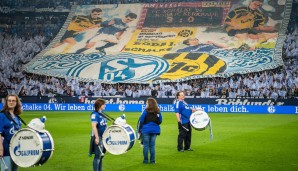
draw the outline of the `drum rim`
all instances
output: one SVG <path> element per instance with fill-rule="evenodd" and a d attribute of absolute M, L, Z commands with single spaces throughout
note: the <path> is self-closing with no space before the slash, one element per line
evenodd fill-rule
<path fill-rule="evenodd" d="M 132 148 L 135 144 L 136 139 L 136 137 L 137 139 L 136 134 L 133 128 L 133 127 L 128 124 L 126 124 L 129 128 L 130 126 L 131 131 L 132 130 L 134 137 L 133 144 L 131 146 L 127 151 Z M 127 132 L 126 128 L 125 131 Z"/>
<path fill-rule="evenodd" d="M 37 133 L 37 131 L 31 128 L 24 128 L 19 130 L 17 130 L 19 131 L 15 133 L 11 139 L 10 143 L 9 148 L 10 155 L 13 161 L 16 163 L 13 159 L 14 158 L 13 156 L 15 155 L 11 155 L 11 149 L 10 151 L 12 143 L 11 142 L 15 137 L 17 134 L 18 133 L 23 131 L 27 131 L 27 130 L 31 131 L 35 134 L 37 135 L 36 131 Z M 37 136 L 37 138 L 38 138 L 42 148 L 40 149 L 41 153 L 38 157 L 38 158 L 37 162 L 40 161 L 41 158 L 43 153 L 43 142 L 40 136 Z M 22 166 L 18 165 L 18 166 L 26 168 L 29 167 L 35 166 L 37 163 L 34 164 L 27 166 Z"/>
<path fill-rule="evenodd" d="M 54 152 L 54 141 L 50 133 L 48 132 L 50 131 L 45 131 L 47 132 L 43 132 L 47 134 L 49 138 L 52 143 L 52 146 L 51 153 L 48 159 L 47 160 L 51 159 L 52 156 Z"/>

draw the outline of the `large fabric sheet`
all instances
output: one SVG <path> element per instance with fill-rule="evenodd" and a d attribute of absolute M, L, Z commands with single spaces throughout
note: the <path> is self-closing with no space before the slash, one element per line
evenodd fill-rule
<path fill-rule="evenodd" d="M 73 6 L 67 20 L 59 33 L 46 49 L 36 56 L 25 68 L 27 72 L 47 75 L 49 76 L 77 78 L 83 81 L 93 81 L 98 80 L 105 83 L 139 83 L 181 81 L 192 79 L 210 77 L 227 77 L 237 73 L 242 74 L 276 68 L 283 65 L 281 52 L 287 26 L 291 11 L 292 0 L 266 0 L 262 3 L 261 1 L 239 0 L 216 0 L 210 1 L 171 3 L 101 5 Z"/>

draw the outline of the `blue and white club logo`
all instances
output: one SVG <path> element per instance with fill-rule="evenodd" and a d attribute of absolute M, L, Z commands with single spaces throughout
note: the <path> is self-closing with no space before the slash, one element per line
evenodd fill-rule
<path fill-rule="evenodd" d="M 124 104 L 120 104 L 118 108 L 120 111 L 124 111 L 125 109 L 125 105 Z"/>
<path fill-rule="evenodd" d="M 59 55 L 47 56 L 39 60 L 27 68 L 28 71 L 32 71 L 40 73 L 44 73 L 54 75 L 60 75 L 70 77 L 75 77 L 80 78 L 86 80 L 99 80 L 112 83 L 123 82 L 133 82 L 138 83 L 143 82 L 147 82 L 156 78 L 168 70 L 169 64 L 166 59 L 161 58 L 157 56 L 149 55 L 139 55 L 128 53 L 124 53 L 118 54 L 114 56 L 106 55 L 108 56 L 102 56 L 96 53 L 87 55 L 81 54 L 71 54 Z"/>
<path fill-rule="evenodd" d="M 10 149 L 10 154 L 12 158 L 13 161 L 18 165 L 24 167 L 28 167 L 32 166 L 41 158 L 43 146 L 43 143 L 41 143 L 40 144 L 38 135 L 29 129 L 23 129 L 23 131 L 21 131 L 15 134 L 11 140 Z"/>
<path fill-rule="evenodd" d="M 103 143 L 104 146 L 109 153 L 116 155 L 122 154 L 126 152 L 129 149 L 131 140 L 129 135 L 126 130 L 122 127 L 117 125 L 114 125 L 105 130 L 105 131 L 102 138 L 104 140 Z"/>
<path fill-rule="evenodd" d="M 276 110 L 274 106 L 269 106 L 267 110 L 268 110 L 269 113 L 275 113 Z"/>

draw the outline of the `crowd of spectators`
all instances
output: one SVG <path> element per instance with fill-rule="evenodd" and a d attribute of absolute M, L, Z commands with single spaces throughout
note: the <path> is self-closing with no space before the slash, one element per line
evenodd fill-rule
<path fill-rule="evenodd" d="M 17 80 L 23 79 L 25 77 L 22 71 L 25 64 L 32 60 L 35 55 L 41 51 L 45 47 L 44 42 L 45 37 L 38 35 L 26 40 L 23 38 L 16 36 L 12 36 L 4 32 L 0 33 L 0 58 L 1 62 L 0 67 L 0 78 L 1 94 L 7 93 L 3 90 L 14 89 L 18 95 L 19 87 Z"/>
<path fill-rule="evenodd" d="M 32 38 L 33 37 L 41 35 L 42 36 L 46 37 L 46 41 L 49 42 L 52 40 L 59 31 L 63 25 L 65 21 L 67 16 L 65 15 L 53 16 L 55 15 L 42 15 L 37 17 L 35 16 L 22 17 L 21 19 L 17 19 L 13 17 L 5 16 L 7 17 L 1 17 L 0 19 L 0 23 L 7 23 L 3 26 L 5 27 L 0 28 L 0 32 L 4 32 L 9 34 L 10 35 L 20 37 L 26 40 L 28 40 Z"/>
<path fill-rule="evenodd" d="M 31 25 L 31 28 L 19 27 L 20 31 L 13 32 L 11 27 L 7 27 L 7 30 L 0 30 L 0 96 L 4 96 L 8 93 L 14 93 L 23 96 L 47 96 L 51 97 L 56 96 L 115 96 L 136 97 L 149 96 L 164 97 L 173 96 L 178 91 L 184 91 L 186 95 L 203 98 L 223 97 L 230 98 L 244 97 L 257 98 L 271 98 L 275 99 L 280 98 L 284 99 L 289 98 L 298 98 L 298 41 L 297 43 L 298 27 L 297 14 L 294 14 L 290 22 L 288 29 L 287 37 L 284 44 L 283 53 L 284 66 L 275 69 L 240 75 L 237 74 L 227 78 L 206 78 L 177 82 L 153 84 L 126 84 L 122 83 L 114 84 L 105 84 L 98 81 L 94 82 L 84 82 L 71 78 L 61 78 L 27 73 L 23 71 L 24 65 L 34 58 L 35 55 L 45 48 L 61 27 L 66 17 L 53 20 L 49 19 L 41 19 L 42 24 L 38 24 L 39 21 L 33 21 L 29 19 L 25 25 Z M 52 24 L 58 28 L 49 29 Z M 18 23 L 8 23 L 8 25 L 18 25 Z M 52 2 L 59 2 L 57 0 Z"/>
<path fill-rule="evenodd" d="M 71 9 L 71 5 L 87 5 L 106 4 L 120 4 L 139 3 L 143 3 L 172 2 L 197 2 L 197 0 L 45 0 L 47 1 L 41 0 L 33 0 L 35 1 L 29 0 L 0 0 L 0 6 L 17 7 L 28 7 L 47 8 L 55 8 L 58 6 L 62 6 L 67 9 Z"/>
<path fill-rule="evenodd" d="M 288 26 L 287 34 L 287 38 L 286 39 L 283 47 L 284 53 L 284 58 L 292 58 L 297 59 L 298 57 L 298 29 L 297 31 L 298 23 L 298 7 L 297 3 L 295 3 L 292 10 L 296 12 L 293 12 L 290 20 Z"/>
<path fill-rule="evenodd" d="M 146 97 L 150 96 L 161 97 L 175 96 L 175 93 L 180 90 L 185 92 L 186 96 L 191 96 L 199 98 L 214 98 L 218 97 L 227 98 L 236 98 L 240 97 L 251 98 L 271 98 L 276 99 L 280 98 L 285 99 L 298 97 L 298 75 L 297 71 L 294 73 L 285 72 L 283 67 L 274 70 L 242 75 L 237 75 L 227 78 L 207 78 L 174 83 L 146 84 L 104 84 L 99 82 L 83 82 L 76 79 L 67 78 L 65 79 L 47 76 L 43 76 L 25 73 L 22 77 L 10 79 L 2 83 L 2 86 L 6 88 L 9 93 L 15 93 L 21 96 L 73 96 L 113 96 L 136 97 Z M 154 89 L 158 92 L 154 95 L 152 94 Z"/>

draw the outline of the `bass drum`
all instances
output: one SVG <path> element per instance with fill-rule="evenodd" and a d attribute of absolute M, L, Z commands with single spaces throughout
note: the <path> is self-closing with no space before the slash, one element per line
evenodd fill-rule
<path fill-rule="evenodd" d="M 199 110 L 201 111 L 197 111 L 191 114 L 190 119 L 190 123 L 193 128 L 199 131 L 205 130 L 208 125 L 209 125 L 210 121 L 210 119 L 207 113 L 203 111 Z"/>
<path fill-rule="evenodd" d="M 17 165 L 21 167 L 25 167 L 38 166 L 43 164 L 49 160 L 53 154 L 54 148 L 54 142 L 49 132 L 48 131 L 38 132 L 32 129 L 28 128 L 26 128 L 19 130 L 12 138 L 10 144 L 10 154 L 12 159 Z"/>
<path fill-rule="evenodd" d="M 135 143 L 136 137 L 135 133 L 133 129 L 130 125 L 126 124 L 124 125 L 112 125 L 107 128 L 103 134 L 103 144 L 106 150 L 110 153 L 115 155 L 119 155 L 124 153 L 131 149 Z"/>

